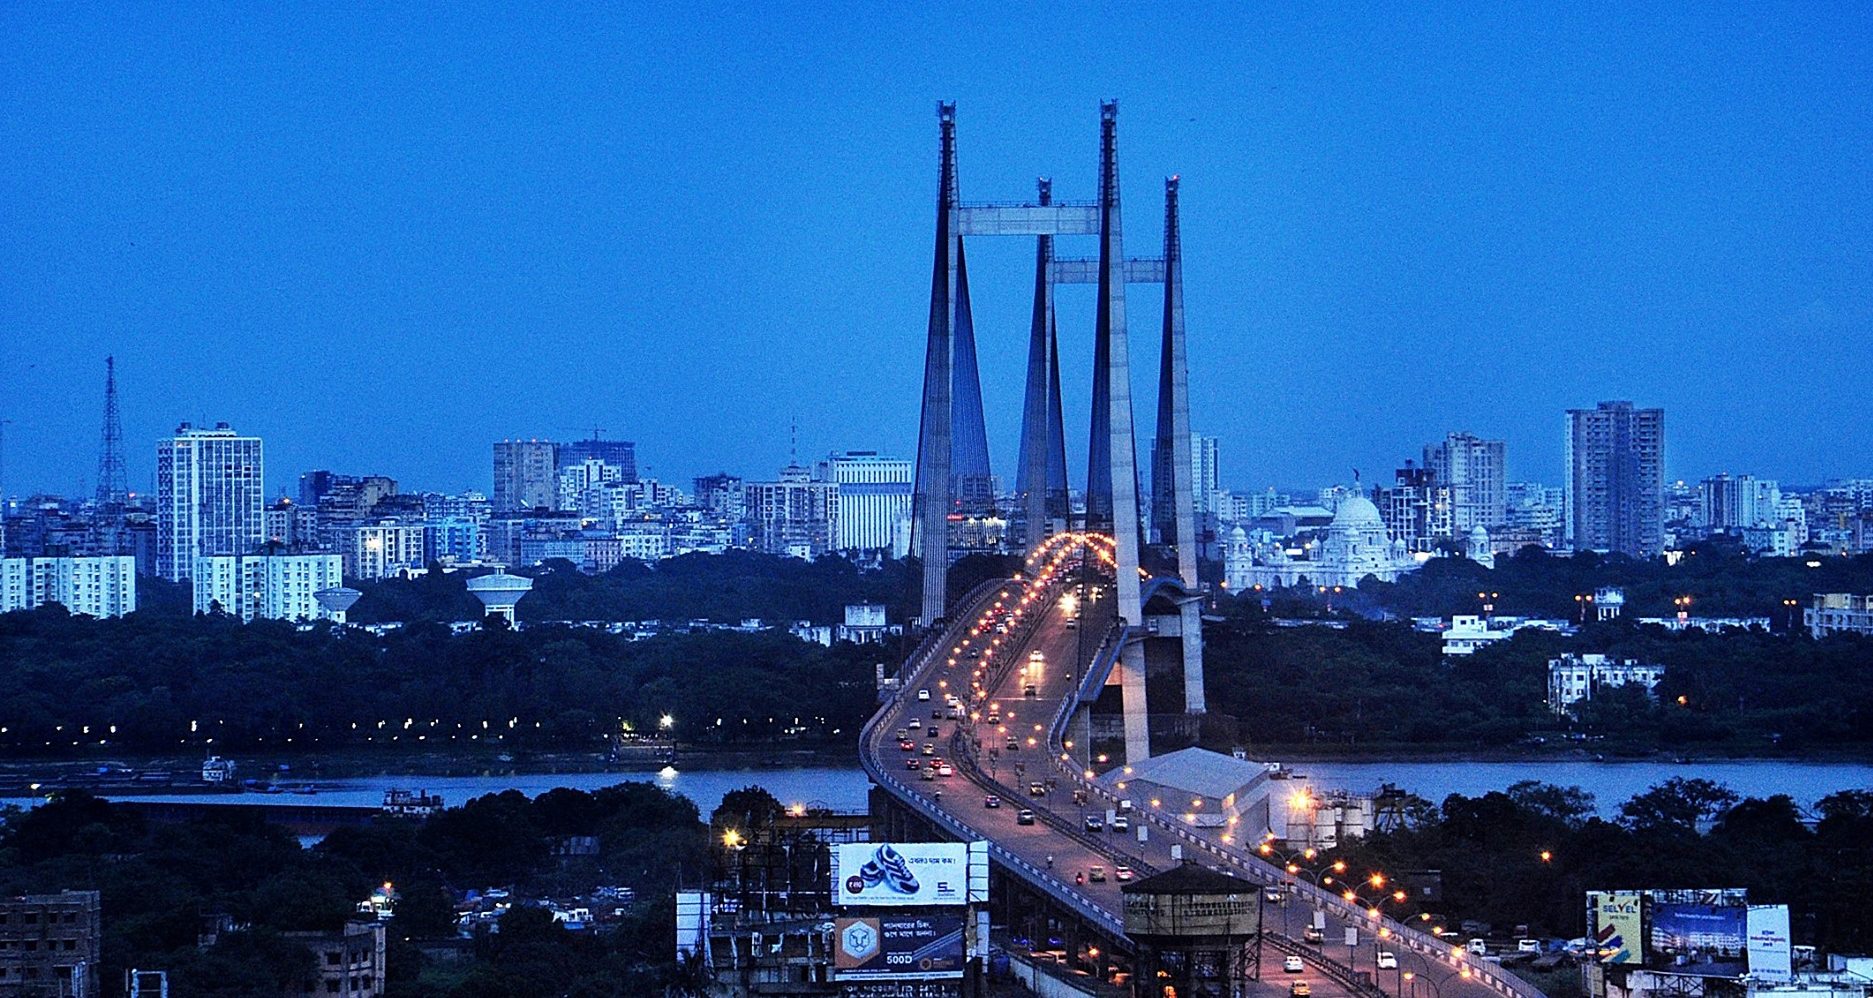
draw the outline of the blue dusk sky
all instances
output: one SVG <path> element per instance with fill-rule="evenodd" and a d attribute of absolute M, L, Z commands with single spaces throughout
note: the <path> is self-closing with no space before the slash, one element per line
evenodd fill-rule
<path fill-rule="evenodd" d="M 154 441 L 182 420 L 223 420 L 266 439 L 273 488 L 314 467 L 392 474 L 412 488 L 488 487 L 491 441 L 510 436 L 570 438 L 593 426 L 636 442 L 647 474 L 678 481 L 720 468 L 766 476 L 787 460 L 792 420 L 803 460 L 840 448 L 914 453 L 936 185 L 936 101 L 957 100 L 964 198 L 1021 200 L 1046 173 L 1063 199 L 1092 196 L 1100 98 L 1118 98 L 1128 251 L 1149 256 L 1159 247 L 1163 177 L 1181 173 L 1194 427 L 1220 437 L 1224 484 L 1248 488 L 1378 478 L 1448 430 L 1506 438 L 1511 477 L 1559 482 L 1563 409 L 1618 397 L 1667 408 L 1669 474 L 1752 473 L 1800 484 L 1873 470 L 1873 6 L 1748 4 L 1670 15 L 1655 5 L 1234 5 L 1207 15 L 1179 5 L 630 6 L 10 3 L 0 10 L 0 399 L 7 491 L 71 490 L 95 478 L 105 355 L 117 355 L 132 488 L 150 485 Z M 969 249 L 994 462 L 1012 474 L 1033 253 L 1029 240 L 975 240 Z M 1082 477 L 1093 295 L 1068 287 L 1061 316 L 1073 473 Z M 1138 286 L 1129 297 L 1138 428 L 1153 427 L 1158 292 Z"/>

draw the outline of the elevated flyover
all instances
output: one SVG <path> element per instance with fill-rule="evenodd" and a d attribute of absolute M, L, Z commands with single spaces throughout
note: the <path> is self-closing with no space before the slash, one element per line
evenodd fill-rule
<path fill-rule="evenodd" d="M 1103 989 L 1128 984 L 1134 947 L 1123 931 L 1120 867 L 1140 878 L 1190 860 L 1242 879 L 1270 898 L 1262 908 L 1265 933 L 1261 982 L 1245 982 L 1246 993 L 1276 994 L 1302 979 L 1319 998 L 1374 998 L 1422 989 L 1438 998 L 1543 998 L 1534 987 L 1433 937 L 1291 875 L 1255 853 L 1262 840 L 1250 829 L 1197 827 L 1173 808 L 1127 800 L 1095 775 L 1071 729 L 1076 713 L 1110 681 L 1124 643 L 1145 634 L 1118 621 L 1109 592 L 1109 546 L 1097 535 L 1069 534 L 1038 548 L 1021 578 L 983 584 L 958 602 L 946 627 L 928 634 L 900 671 L 900 684 L 861 733 L 861 761 L 882 795 L 910 821 L 958 841 L 987 841 L 998 872 L 996 896 L 1010 900 L 996 917 L 1031 949 L 1052 951 L 1092 994 L 1129 993 Z M 1104 818 L 1120 810 L 1128 813 L 1131 829 L 1116 833 Z M 1294 975 L 1280 969 L 1287 956 L 1300 956 L 1306 970 Z M 1324 942 L 1310 945 L 1302 939 L 1317 917 Z M 1375 967 L 1379 950 L 1395 954 L 1397 966 Z M 924 775 L 938 762 L 950 765 L 950 776 Z M 954 695 L 963 705 L 953 720 L 946 698 Z M 1356 944 L 1346 945 L 1347 929 L 1356 930 Z"/>

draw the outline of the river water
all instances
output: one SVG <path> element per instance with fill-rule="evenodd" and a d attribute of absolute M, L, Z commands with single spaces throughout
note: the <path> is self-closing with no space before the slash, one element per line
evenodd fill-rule
<path fill-rule="evenodd" d="M 1323 760 L 1286 763 L 1289 769 L 1308 778 L 1315 788 L 1369 792 L 1387 781 L 1438 804 L 1449 794 L 1479 795 L 1526 779 L 1583 787 L 1594 794 L 1600 815 L 1614 817 L 1621 802 L 1673 776 L 1710 778 L 1745 796 L 1791 795 L 1804 809 L 1830 793 L 1845 789 L 1873 789 L 1873 764 L 1768 760 L 1695 762 L 1597 762 L 1580 760 L 1356 762 Z M 699 766 L 632 773 L 605 771 L 530 775 L 432 776 L 390 775 L 318 782 L 316 794 L 174 795 L 160 799 L 180 801 L 377 806 L 388 788 L 428 790 L 452 806 L 478 796 L 515 789 L 532 796 L 559 786 L 590 791 L 622 781 L 648 781 L 692 799 L 706 817 L 730 790 L 761 785 L 785 804 L 804 803 L 846 812 L 866 810 L 868 781 L 858 766 L 740 769 Z M 17 799 L 3 802 L 31 806 L 37 799 Z"/>

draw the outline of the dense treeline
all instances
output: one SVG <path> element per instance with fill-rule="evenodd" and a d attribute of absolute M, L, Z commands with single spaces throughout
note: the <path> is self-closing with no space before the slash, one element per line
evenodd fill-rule
<path fill-rule="evenodd" d="M 1767 752 L 1873 746 L 1873 639 L 1843 635 L 1816 642 L 1802 634 L 1672 632 L 1623 620 L 1587 625 L 1577 637 L 1527 630 L 1469 656 L 1443 661 L 1439 637 L 1398 622 L 1347 621 L 1345 628 L 1279 627 L 1239 600 L 1224 621 L 1206 629 L 1206 672 L 1211 708 L 1239 717 L 1241 730 L 1260 742 L 1360 745 L 1501 746 L 1525 739 L 1591 738 L 1596 751 Z M 1557 719 L 1545 705 L 1548 661 L 1564 651 L 1598 652 L 1667 666 L 1655 698 L 1634 687 L 1607 691 L 1580 707 L 1578 720 Z"/>
<path fill-rule="evenodd" d="M 1445 616 L 1482 612 L 1478 592 L 1490 592 L 1496 613 L 1578 620 L 1581 607 L 1574 597 L 1592 594 L 1598 586 L 1617 586 L 1625 590 L 1627 615 L 1665 617 L 1675 613 L 1674 598 L 1691 596 L 1694 615 L 1768 617 L 1777 629 L 1788 627 L 1790 617 L 1785 598 L 1807 602 L 1814 592 L 1873 592 L 1873 553 L 1849 558 L 1808 558 L 1753 558 L 1722 538 L 1692 546 L 1676 565 L 1589 552 L 1563 559 L 1531 546 L 1510 557 L 1498 557 L 1492 570 L 1463 558 L 1438 558 L 1391 584 L 1374 581 L 1336 597 L 1335 608 L 1384 610 L 1403 616 Z"/>
<path fill-rule="evenodd" d="M 897 561 L 869 571 L 835 555 L 809 561 L 745 551 L 732 551 L 719 555 L 691 554 L 650 564 L 628 559 L 604 574 L 584 575 L 568 562 L 555 561 L 515 572 L 534 578 L 534 588 L 517 606 L 520 621 L 687 621 L 696 618 L 728 623 L 750 618 L 783 623 L 801 619 L 828 624 L 842 619 L 847 604 L 884 603 L 892 620 L 901 621 L 911 614 L 916 563 Z M 480 604 L 466 592 L 463 575 L 433 572 L 416 579 L 355 583 L 364 594 L 349 616 L 353 623 L 468 620 L 480 617 Z"/>
<path fill-rule="evenodd" d="M 506 746 L 592 748 L 624 719 L 645 730 L 670 713 L 686 743 L 765 743 L 783 740 L 846 740 L 874 705 L 874 663 L 895 656 L 895 650 L 840 644 L 827 649 L 778 632 L 701 632 L 634 641 L 598 629 L 545 625 L 515 631 L 497 627 L 454 636 L 441 624 L 414 624 L 383 635 L 263 621 L 245 625 L 224 616 L 170 617 L 141 614 L 103 622 L 70 616 L 55 606 L 0 618 L 0 747 L 40 753 L 102 743 L 131 750 L 174 751 L 183 745 L 314 747 L 359 744 L 463 744 L 492 740 Z"/>
<path fill-rule="evenodd" d="M 1873 913 L 1864 902 L 1873 892 L 1873 789 L 1841 791 L 1819 801 L 1812 829 L 1788 796 L 1739 800 L 1734 792 L 1706 780 L 1672 779 L 1626 801 L 1613 822 L 1595 816 L 1594 797 L 1581 789 L 1528 781 L 1475 798 L 1452 794 L 1439 808 L 1426 805 L 1406 828 L 1373 835 L 1308 865 L 1327 871 L 1335 861 L 1347 862 L 1346 881 L 1367 882 L 1375 871 L 1392 880 L 1410 880 L 1416 871 L 1441 870 L 1442 900 L 1422 908 L 1380 900 L 1388 912 L 1413 917 L 1423 911 L 1435 912 L 1434 921 L 1456 930 L 1460 920 L 1484 921 L 1502 932 L 1523 924 L 1536 936 L 1571 939 L 1584 936 L 1584 891 L 1600 889 L 1746 887 L 1752 903 L 1788 903 L 1796 941 L 1842 952 L 1866 952 L 1873 943 Z"/>
<path fill-rule="evenodd" d="M 392 882 L 398 892 L 388 957 L 389 994 L 463 996 L 558 994 L 599 996 L 657 994 L 674 971 L 668 952 L 674 928 L 671 892 L 708 863 L 707 832 L 693 803 L 649 784 L 625 783 L 592 793 L 559 789 L 531 801 L 516 791 L 480 798 L 421 822 L 381 817 L 368 827 L 342 829 L 307 851 L 283 828 L 243 818 L 211 817 L 180 825 L 146 824 L 133 810 L 76 793 L 64 794 L 28 813 L 9 813 L 0 840 L 0 893 L 96 889 L 102 893 L 105 931 L 103 981 L 120 980 L 126 966 L 167 969 L 178 995 L 290 994 L 313 969 L 313 955 L 281 932 L 337 929 L 376 885 Z M 511 885 L 519 897 L 585 893 L 601 883 L 631 887 L 637 899 L 615 932 L 576 936 L 557 927 L 541 907 L 517 907 L 501 920 L 500 933 L 477 943 L 470 963 L 427 966 L 418 944 L 456 936 L 452 891 Z M 226 913 L 239 928 L 206 950 L 196 947 L 203 914 Z M 555 858 L 553 844 L 573 835 L 596 837 L 597 855 Z"/>

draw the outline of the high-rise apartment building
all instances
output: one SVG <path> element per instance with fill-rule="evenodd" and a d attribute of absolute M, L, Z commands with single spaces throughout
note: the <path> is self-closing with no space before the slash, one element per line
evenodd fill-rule
<path fill-rule="evenodd" d="M 422 524 L 385 521 L 372 524 L 361 524 L 351 528 L 349 539 L 343 550 L 346 572 L 350 577 L 373 580 L 387 578 L 402 569 L 424 567 L 425 532 Z"/>
<path fill-rule="evenodd" d="M 758 549 L 769 553 L 804 558 L 815 558 L 832 550 L 837 533 L 838 494 L 840 487 L 836 482 L 814 481 L 805 467 L 790 465 L 781 472 L 779 481 L 746 483 L 745 503 L 752 530 L 752 541 Z"/>
<path fill-rule="evenodd" d="M 1505 516 L 1505 446 L 1503 441 L 1483 439 L 1469 433 L 1451 433 L 1443 441 L 1424 447 L 1424 467 L 1430 471 L 1438 484 L 1448 488 L 1452 509 L 1452 525 L 1454 534 L 1465 534 L 1477 525 L 1492 529 L 1503 524 Z"/>
<path fill-rule="evenodd" d="M 1377 506 L 1390 538 L 1403 544 L 1408 552 L 1419 553 L 1433 551 L 1438 540 L 1453 537 L 1453 508 L 1450 489 L 1440 483 L 1431 469 L 1417 466 L 1407 458 L 1405 467 L 1396 469 L 1392 486 L 1374 487 L 1372 501 Z"/>
<path fill-rule="evenodd" d="M 1565 458 L 1566 468 L 1564 521 L 1567 542 L 1575 551 L 1615 552 L 1642 559 L 1656 556 L 1663 550 L 1665 417 L 1662 408 L 1637 408 L 1629 401 L 1600 402 L 1595 409 L 1571 409 L 1566 413 Z"/>
<path fill-rule="evenodd" d="M 913 483 L 913 463 L 907 459 L 884 457 L 873 451 L 852 451 L 830 456 L 819 464 L 817 477 L 820 481 L 836 483 L 838 488 L 834 548 L 841 551 L 888 551 L 895 555 L 907 550 Z"/>
<path fill-rule="evenodd" d="M 493 464 L 494 478 L 493 509 L 498 512 L 556 507 L 558 498 L 557 476 L 560 444 L 551 441 L 531 440 L 504 440 L 493 444 Z"/>
<path fill-rule="evenodd" d="M 744 480 L 739 476 L 723 472 L 713 475 L 694 478 L 695 502 L 700 508 L 719 520 L 734 522 L 742 521 L 746 514 L 746 493 Z"/>
<path fill-rule="evenodd" d="M 239 435 L 224 421 L 211 430 L 182 423 L 174 437 L 159 442 L 157 458 L 157 574 L 172 581 L 188 578 L 198 557 L 246 554 L 265 541 L 263 448 L 261 438 Z"/>
<path fill-rule="evenodd" d="M 192 570 L 193 605 L 196 613 L 206 613 L 215 608 L 240 617 L 246 623 L 258 618 L 288 620 L 327 620 L 344 622 L 344 612 L 328 609 L 315 598 L 319 591 L 343 586 L 343 556 L 336 554 L 306 554 L 274 555 L 256 554 L 239 556 L 216 556 L 200 558 Z"/>
<path fill-rule="evenodd" d="M 99 618 L 118 617 L 135 611 L 137 607 L 136 564 L 134 555 L 116 556 L 11 558 L 0 559 L 0 612 L 31 609 L 43 605 L 57 603 L 71 613 Z"/>
<path fill-rule="evenodd" d="M 1739 532 L 1743 529 L 1773 524 L 1781 521 L 1781 491 L 1776 481 L 1756 479 L 1749 475 L 1734 476 L 1724 473 L 1704 479 L 1698 486 L 1698 526 L 1714 532 Z"/>
<path fill-rule="evenodd" d="M 1191 433 L 1192 476 L 1194 511 L 1199 517 L 1216 514 L 1220 489 L 1219 452 L 1217 437 Z"/>

